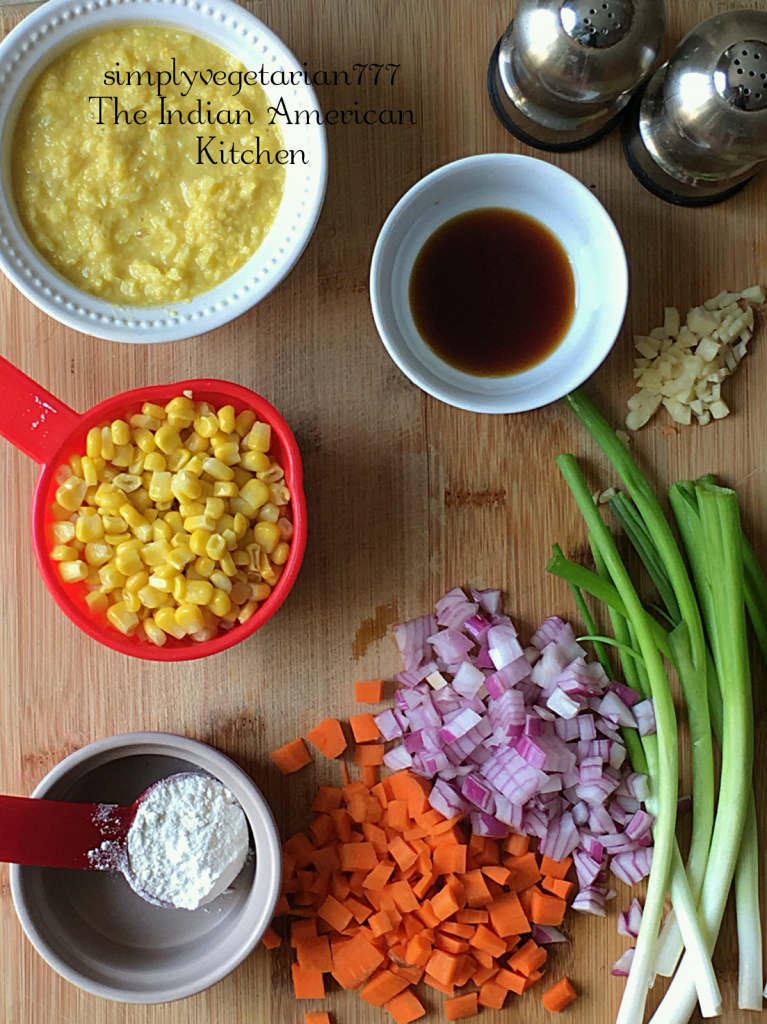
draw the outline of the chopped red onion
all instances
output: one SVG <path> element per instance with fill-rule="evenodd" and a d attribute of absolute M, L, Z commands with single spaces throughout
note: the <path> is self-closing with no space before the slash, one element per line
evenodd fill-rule
<path fill-rule="evenodd" d="M 472 599 L 477 602 L 486 613 L 492 616 L 499 615 L 501 608 L 501 591 L 496 589 L 487 589 L 483 590 L 471 590 Z"/>
<path fill-rule="evenodd" d="M 621 956 L 614 964 L 611 973 L 613 976 L 628 977 L 633 960 L 635 949 L 632 947 L 625 951 Z"/>
<path fill-rule="evenodd" d="M 639 703 L 635 704 L 632 710 L 637 723 L 638 731 L 642 736 L 656 733 L 656 721 L 654 703 L 652 699 L 648 699 Z"/>
<path fill-rule="evenodd" d="M 637 728 L 637 722 L 629 707 L 628 708 L 615 691 L 608 691 L 603 698 L 598 709 L 600 715 L 608 720 L 612 725 L 633 728 Z"/>
<path fill-rule="evenodd" d="M 545 944 L 569 942 L 569 940 L 563 933 L 553 926 L 535 925 L 534 924 L 532 934 L 533 941 L 540 945 Z"/>
<path fill-rule="evenodd" d="M 611 871 L 618 879 L 629 885 L 634 885 L 649 875 L 652 861 L 652 847 L 644 847 L 636 851 L 620 853 L 612 857 L 610 864 Z"/>
<path fill-rule="evenodd" d="M 387 709 L 374 717 L 374 720 L 382 736 L 385 741 L 390 741 L 403 735 L 403 731 L 392 709 Z"/>

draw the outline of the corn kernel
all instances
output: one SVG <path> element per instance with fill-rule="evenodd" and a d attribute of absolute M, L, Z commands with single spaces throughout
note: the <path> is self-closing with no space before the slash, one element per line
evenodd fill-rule
<path fill-rule="evenodd" d="M 223 480 L 227 481 L 234 479 L 234 471 L 218 459 L 210 457 L 206 457 L 202 459 L 203 470 L 216 480 Z"/>
<path fill-rule="evenodd" d="M 205 505 L 201 502 L 187 502 L 185 503 L 180 503 L 178 510 L 183 519 L 199 516 L 203 516 L 205 512 Z"/>
<path fill-rule="evenodd" d="M 101 429 L 97 427 L 93 427 L 88 432 L 86 440 L 86 454 L 92 458 L 101 456 L 101 437 L 102 439 Z"/>
<path fill-rule="evenodd" d="M 203 437 L 195 431 L 186 438 L 185 444 L 187 448 L 193 456 L 197 454 L 205 452 L 209 447 L 209 441 L 207 437 Z"/>
<path fill-rule="evenodd" d="M 226 502 L 221 497 L 208 497 L 205 501 L 205 514 L 215 521 L 219 519 L 226 512 Z"/>
<path fill-rule="evenodd" d="M 271 582 L 277 579 L 276 574 L 265 551 L 261 550 L 258 559 L 258 565 L 257 570 L 266 582 Z"/>
<path fill-rule="evenodd" d="M 215 481 L 213 485 L 213 496 L 224 499 L 238 496 L 240 490 L 234 481 Z"/>
<path fill-rule="evenodd" d="M 76 560 L 62 561 L 59 562 L 59 573 L 63 581 L 69 583 L 74 583 L 83 581 L 88 576 L 88 567 L 84 561 L 77 559 Z"/>
<path fill-rule="evenodd" d="M 153 432 L 157 431 L 163 422 L 157 417 L 147 415 L 142 413 L 131 416 L 129 421 L 131 426 L 135 428 L 143 428 Z"/>
<path fill-rule="evenodd" d="M 251 593 L 251 589 L 249 585 L 241 580 L 237 580 L 234 584 L 230 593 L 230 598 L 233 605 L 240 606 L 250 599 Z"/>
<path fill-rule="evenodd" d="M 212 597 L 207 606 L 215 615 L 222 617 L 227 614 L 231 607 L 231 601 L 227 593 L 220 589 L 214 589 Z"/>
<path fill-rule="evenodd" d="M 149 581 L 149 575 L 144 569 L 127 578 L 125 582 L 124 589 L 130 592 L 137 592 L 148 585 Z"/>
<path fill-rule="evenodd" d="M 215 481 L 209 480 L 202 477 L 199 481 L 201 490 L 200 495 L 200 501 L 206 501 L 209 497 L 213 497 L 213 489 Z"/>
<path fill-rule="evenodd" d="M 175 511 L 168 511 L 164 517 L 164 522 L 167 524 L 171 531 L 171 535 L 174 536 L 183 529 L 183 519 L 179 512 Z"/>
<path fill-rule="evenodd" d="M 281 482 L 274 483 L 269 486 L 269 500 L 274 504 L 280 506 L 287 505 L 291 499 L 290 491 L 282 480 Z"/>
<path fill-rule="evenodd" d="M 139 526 L 132 528 L 132 532 L 135 538 L 141 541 L 142 544 L 148 544 L 154 539 L 153 526 L 148 522 Z"/>
<path fill-rule="evenodd" d="M 144 462 L 144 470 L 152 472 L 162 472 L 166 470 L 167 465 L 166 458 L 159 452 L 155 451 L 145 455 Z"/>
<path fill-rule="evenodd" d="M 100 568 L 98 573 L 101 584 L 101 588 L 104 593 L 109 593 L 115 589 L 122 588 L 125 583 L 126 576 L 119 571 L 115 562 L 112 562 Z"/>
<path fill-rule="evenodd" d="M 266 521 L 257 523 L 254 528 L 254 537 L 256 542 L 267 554 L 271 554 L 280 539 L 280 530 L 276 523 Z"/>
<path fill-rule="evenodd" d="M 183 603 L 186 598 L 187 580 L 185 576 L 179 574 L 173 581 L 172 594 L 175 601 L 179 604 Z"/>
<path fill-rule="evenodd" d="M 156 445 L 154 434 L 149 430 L 145 428 L 139 428 L 134 431 L 133 439 L 138 448 L 145 454 L 149 454 L 155 451 Z"/>
<path fill-rule="evenodd" d="M 77 454 L 73 454 L 69 456 L 68 465 L 72 475 L 73 475 L 83 478 L 84 476 L 82 468 L 82 462 L 81 457 Z M 62 471 L 65 469 L 62 466 Z M 69 473 L 66 478 L 68 477 Z"/>
<path fill-rule="evenodd" d="M 115 446 L 115 453 L 111 461 L 114 466 L 121 468 L 127 468 L 132 464 L 135 458 L 135 452 L 132 444 Z"/>
<path fill-rule="evenodd" d="M 271 560 L 274 565 L 283 565 L 287 560 L 290 550 L 290 545 L 284 541 L 280 541 L 275 547 L 271 555 Z"/>
<path fill-rule="evenodd" d="M 165 602 L 166 594 L 150 585 L 147 585 L 137 592 L 136 596 L 142 606 L 152 609 L 156 609 L 162 606 Z"/>
<path fill-rule="evenodd" d="M 255 421 L 244 441 L 245 446 L 251 451 L 268 452 L 271 446 L 271 427 L 267 424 Z"/>
<path fill-rule="evenodd" d="M 151 526 L 151 539 L 155 541 L 170 541 L 173 535 L 173 532 L 170 526 L 162 519 L 157 519 Z"/>
<path fill-rule="evenodd" d="M 171 554 L 167 556 L 166 560 L 167 564 L 181 572 L 187 564 L 195 560 L 195 553 L 188 547 L 184 546 L 180 546 L 172 550 Z"/>
<path fill-rule="evenodd" d="M 267 502 L 259 511 L 258 516 L 258 522 L 264 522 L 277 523 L 280 517 L 280 511 L 278 507 L 271 502 Z"/>
<path fill-rule="evenodd" d="M 219 428 L 218 418 L 212 413 L 208 413 L 195 419 L 194 424 L 194 430 L 197 435 L 204 439 L 208 439 L 214 436 L 217 432 Z"/>
<path fill-rule="evenodd" d="M 220 445 L 214 445 L 214 453 L 215 457 L 228 466 L 233 466 L 241 462 L 241 457 L 238 444 L 235 442 L 227 442 Z"/>
<path fill-rule="evenodd" d="M 89 488 L 98 484 L 98 473 L 93 459 L 86 455 L 81 458 L 81 464 L 82 476 L 86 484 Z"/>
<path fill-rule="evenodd" d="M 172 581 L 179 574 L 179 570 L 167 562 L 154 568 L 154 578 L 173 582 Z M 170 588 L 164 588 L 169 590 Z"/>
<path fill-rule="evenodd" d="M 173 495 L 171 485 L 172 473 L 167 472 L 156 472 L 152 473 L 148 489 L 150 499 L 157 503 L 160 502 L 172 501 Z"/>
<path fill-rule="evenodd" d="M 93 567 L 99 567 L 105 564 L 111 560 L 113 554 L 112 547 L 103 541 L 95 541 L 86 543 L 84 551 L 87 564 Z"/>
<path fill-rule="evenodd" d="M 147 524 L 147 519 L 129 502 L 124 502 L 119 509 L 119 513 L 124 523 L 131 527 L 137 527 Z"/>
<path fill-rule="evenodd" d="M 142 512 L 147 512 L 152 504 L 152 499 L 146 489 L 143 487 L 132 493 L 131 501 L 134 506 Z"/>
<path fill-rule="evenodd" d="M 134 460 L 128 467 L 128 474 L 141 477 L 145 469 L 145 464 L 146 454 L 139 449 L 134 449 Z"/>
<path fill-rule="evenodd" d="M 217 570 L 210 574 L 210 581 L 217 590 L 222 590 L 228 594 L 232 591 L 232 582 L 228 576 L 219 570 Z"/>
<path fill-rule="evenodd" d="M 205 556 L 207 551 L 207 544 L 212 532 L 204 529 L 197 529 L 192 534 L 189 541 L 189 546 L 194 553 L 199 556 Z"/>
<path fill-rule="evenodd" d="M 127 528 L 126 522 L 121 515 L 108 515 L 102 511 L 102 519 L 106 535 L 112 535 L 125 532 Z"/>
<path fill-rule="evenodd" d="M 201 457 L 194 454 L 184 468 L 190 473 L 199 478 L 204 471 Z"/>
<path fill-rule="evenodd" d="M 209 578 L 216 567 L 216 563 L 210 558 L 205 556 L 201 556 L 195 561 L 194 568 L 199 575 L 204 578 Z"/>
<path fill-rule="evenodd" d="M 199 498 L 202 490 L 201 483 L 195 474 L 187 469 L 182 469 L 173 475 L 171 482 L 172 492 L 179 502 L 182 503 L 194 501 Z"/>
<path fill-rule="evenodd" d="M 256 611 L 257 605 L 255 601 L 251 600 L 244 605 L 240 610 L 237 619 L 241 624 L 247 621 L 254 613 Z"/>
<path fill-rule="evenodd" d="M 229 552 L 227 552 L 220 558 L 220 564 L 221 568 L 226 575 L 231 577 L 235 575 L 237 571 L 237 569 Z"/>
<path fill-rule="evenodd" d="M 121 544 L 130 540 L 132 535 L 128 532 L 124 532 L 119 534 L 105 534 L 103 541 L 115 548 Z"/>
<path fill-rule="evenodd" d="M 262 601 L 267 599 L 271 593 L 271 587 L 266 583 L 252 585 L 251 589 L 252 599 L 256 601 Z"/>
<path fill-rule="evenodd" d="M 101 449 L 99 453 L 105 460 L 110 461 L 112 460 L 115 454 L 115 445 L 111 434 L 111 430 L 108 426 L 101 428 Z"/>
<path fill-rule="evenodd" d="M 88 486 L 84 480 L 75 476 L 72 476 L 57 488 L 56 495 L 56 501 L 65 509 L 69 512 L 74 512 L 79 509 L 85 497 Z"/>
<path fill-rule="evenodd" d="M 262 480 L 267 483 L 271 483 L 282 480 L 284 477 L 284 471 L 277 463 L 272 463 L 268 469 L 262 472 L 257 472 L 257 478 Z"/>
<path fill-rule="evenodd" d="M 110 430 L 113 443 L 117 446 L 130 443 L 130 428 L 127 422 L 120 419 L 116 419 L 111 423 Z"/>
<path fill-rule="evenodd" d="M 158 447 L 166 454 L 181 446 L 181 438 L 179 432 L 173 427 L 166 423 L 158 429 L 155 435 L 155 441 Z"/>
<path fill-rule="evenodd" d="M 158 646 L 163 646 L 167 639 L 166 633 L 151 619 L 147 618 L 143 623 L 145 632 L 148 640 Z"/>
<path fill-rule="evenodd" d="M 142 476 L 127 473 L 123 473 L 116 476 L 113 481 L 114 486 L 124 493 L 132 493 L 138 490 L 142 484 Z"/>
<path fill-rule="evenodd" d="M 130 592 L 123 588 L 121 595 L 122 601 L 129 612 L 137 613 L 142 609 L 142 604 L 138 594 L 134 592 Z"/>
<path fill-rule="evenodd" d="M 163 565 L 173 550 L 170 544 L 167 540 L 160 540 L 146 544 L 141 551 L 141 556 L 146 565 L 153 567 Z"/>
<path fill-rule="evenodd" d="M 179 447 L 167 454 L 167 468 L 175 473 L 183 468 L 190 460 L 192 456 L 186 447 Z"/>
<path fill-rule="evenodd" d="M 108 598 L 101 592 L 94 590 L 85 595 L 85 601 L 90 611 L 95 614 L 105 612 L 109 606 Z"/>
<path fill-rule="evenodd" d="M 234 429 L 241 437 L 245 437 L 249 432 L 254 423 L 256 418 L 255 414 L 252 410 L 246 409 L 236 416 L 234 425 Z"/>
<path fill-rule="evenodd" d="M 144 564 L 137 550 L 131 549 L 116 556 L 115 563 L 118 570 L 125 576 L 131 576 L 143 570 Z"/>
<path fill-rule="evenodd" d="M 235 550 L 232 554 L 232 559 L 235 565 L 241 568 L 251 566 L 251 558 L 249 554 L 246 550 Z"/>
<path fill-rule="evenodd" d="M 185 602 L 178 607 L 175 612 L 175 616 L 177 624 L 185 629 L 187 634 L 191 634 L 199 631 L 203 629 L 205 624 L 203 616 L 199 606 L 195 604 Z"/>
<path fill-rule="evenodd" d="M 227 550 L 231 552 L 237 549 L 238 543 L 237 537 L 233 529 L 224 529 L 222 534 L 227 546 Z"/>
<path fill-rule="evenodd" d="M 208 540 L 206 547 L 206 552 L 209 559 L 218 560 L 224 553 L 227 549 L 226 541 L 220 533 L 213 533 Z"/>
<path fill-rule="evenodd" d="M 239 496 L 243 499 L 251 506 L 254 511 L 262 507 L 269 499 L 269 485 L 256 478 L 248 481 L 240 490 Z"/>
<path fill-rule="evenodd" d="M 65 543 L 55 545 L 50 554 L 51 559 L 58 562 L 63 562 L 76 561 L 78 557 L 78 553 L 76 549 Z"/>
<path fill-rule="evenodd" d="M 107 617 L 114 626 L 123 633 L 127 635 L 138 626 L 139 620 L 135 613 L 131 612 L 126 606 L 124 602 L 117 602 L 109 607 L 107 611 Z"/>
<path fill-rule="evenodd" d="M 214 588 L 210 582 L 206 580 L 200 581 L 187 581 L 185 602 L 190 604 L 197 605 L 207 605 L 213 597 Z"/>
<path fill-rule="evenodd" d="M 239 465 L 241 469 L 256 473 L 268 470 L 271 464 L 269 458 L 265 453 L 253 451 L 248 451 L 242 454 L 241 461 Z"/>
<path fill-rule="evenodd" d="M 51 528 L 51 533 L 53 538 L 58 544 L 63 545 L 75 538 L 75 524 L 68 521 L 61 521 L 53 524 Z"/>

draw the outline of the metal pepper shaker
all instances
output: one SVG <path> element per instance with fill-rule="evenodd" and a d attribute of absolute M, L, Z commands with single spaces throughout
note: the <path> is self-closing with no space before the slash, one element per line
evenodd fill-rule
<path fill-rule="evenodd" d="M 575 150 L 590 145 L 612 129 L 633 92 L 650 73 L 661 48 L 665 27 L 664 0 L 518 0 L 514 18 L 493 52 L 488 71 L 488 89 L 495 112 L 506 128 L 521 141 L 537 148 L 553 151 Z"/>
<path fill-rule="evenodd" d="M 623 131 L 624 152 L 632 170 L 641 183 L 660 198 L 679 205 L 700 206 L 727 199 L 745 185 L 767 159 L 767 13 L 756 10 L 740 10 L 719 14 L 701 23 L 684 38 L 671 59 L 654 74 L 642 95 L 635 98 L 625 116 Z"/>

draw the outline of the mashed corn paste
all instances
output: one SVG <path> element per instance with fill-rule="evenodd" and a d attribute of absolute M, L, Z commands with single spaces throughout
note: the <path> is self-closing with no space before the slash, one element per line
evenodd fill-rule
<path fill-rule="evenodd" d="M 23 105 L 14 133 L 12 165 L 14 192 L 20 217 L 35 247 L 64 277 L 87 292 L 116 303 L 136 306 L 182 302 L 221 283 L 248 260 L 266 236 L 279 208 L 285 177 L 279 129 L 269 124 L 268 100 L 260 84 L 231 85 L 245 66 L 214 44 L 186 32 L 159 26 L 119 28 L 83 39 L 54 61 L 37 79 Z M 185 67 L 189 74 L 157 86 L 157 71 Z M 261 159 L 245 162 L 225 156 L 242 150 L 257 151 Z M 145 72 L 126 84 L 121 69 Z M 167 123 L 170 110 L 182 111 Z M 222 72 L 216 84 L 209 72 Z"/>

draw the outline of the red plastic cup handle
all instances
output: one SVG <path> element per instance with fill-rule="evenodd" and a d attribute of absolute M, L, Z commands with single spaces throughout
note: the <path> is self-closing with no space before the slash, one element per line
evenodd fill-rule
<path fill-rule="evenodd" d="M 77 426 L 80 416 L 63 402 L 21 371 L 12 363 L 0 356 L 0 434 L 39 464 L 44 465 L 54 456 Z"/>

